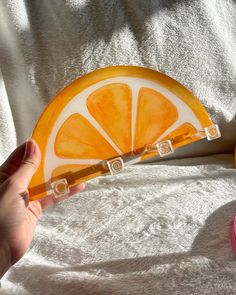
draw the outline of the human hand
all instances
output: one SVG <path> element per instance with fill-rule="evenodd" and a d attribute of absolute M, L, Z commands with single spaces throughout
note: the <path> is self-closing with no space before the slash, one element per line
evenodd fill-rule
<path fill-rule="evenodd" d="M 37 144 L 32 139 L 20 146 L 13 152 L 2 166 L 0 166 L 0 279 L 10 266 L 14 264 L 25 254 L 31 243 L 37 222 L 42 210 L 53 204 L 63 199 L 57 199 L 52 196 L 47 197 L 43 199 L 29 202 L 29 195 L 27 190 L 30 180 L 37 169 L 40 163 L 41 158 L 40 151 Z M 84 189 L 85 185 L 81 184 L 75 187 L 73 192 L 78 192 Z"/>

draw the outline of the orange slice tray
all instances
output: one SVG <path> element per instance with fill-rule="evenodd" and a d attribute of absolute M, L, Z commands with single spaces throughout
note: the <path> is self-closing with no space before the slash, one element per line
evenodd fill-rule
<path fill-rule="evenodd" d="M 30 200 L 42 198 L 52 194 L 56 197 L 61 197 L 67 195 L 73 191 L 73 187 L 80 183 L 108 173 L 114 174 L 122 171 L 126 165 L 133 164 L 158 155 L 162 157 L 173 153 L 175 149 L 205 138 L 209 140 L 217 139 L 221 136 L 219 127 L 213 123 L 205 109 L 197 98 L 181 84 L 169 77 L 159 72 L 145 68 L 130 66 L 116 66 L 97 70 L 76 80 L 59 93 L 49 104 L 41 116 L 35 128 L 32 136 L 39 146 L 42 156 L 42 160 L 39 168 L 33 177 L 29 186 Z"/>

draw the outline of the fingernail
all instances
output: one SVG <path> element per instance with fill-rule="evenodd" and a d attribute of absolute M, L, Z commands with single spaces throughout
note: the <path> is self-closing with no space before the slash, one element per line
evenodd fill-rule
<path fill-rule="evenodd" d="M 31 139 L 27 139 L 26 142 L 25 148 L 24 159 L 31 157 L 33 155 L 34 155 L 36 149 L 35 142 Z"/>

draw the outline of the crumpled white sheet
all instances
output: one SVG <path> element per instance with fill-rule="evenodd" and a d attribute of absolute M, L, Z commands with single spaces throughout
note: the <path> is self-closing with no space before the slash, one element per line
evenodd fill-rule
<path fill-rule="evenodd" d="M 23 259 L 5 275 L 2 281 L 3 287 L 0 292 L 11 295 L 66 294 L 210 294 L 236 294 L 235 260 L 231 252 L 230 237 L 230 223 L 235 210 L 235 172 L 232 168 L 233 158 L 229 155 L 178 160 L 157 164 L 129 167 L 124 174 L 93 180 L 84 193 L 45 212 L 40 220 L 32 247 Z M 45 106 L 58 91 L 78 77 L 97 68 L 119 64 L 144 66 L 162 71 L 184 84 L 199 98 L 222 131 L 222 139 L 212 142 L 203 141 L 184 148 L 176 156 L 192 156 L 232 151 L 235 144 L 236 79 L 236 20 L 236 5 L 234 0 L 148 0 L 96 0 L 66 0 L 48 1 L 6 0 L 0 2 L 0 113 L 0 163 L 19 144 L 29 137 L 38 118 Z"/>
<path fill-rule="evenodd" d="M 231 249 L 230 235 L 232 218 L 236 212 L 235 194 L 236 190 L 236 171 L 233 167 L 233 157 L 229 155 L 222 155 L 199 158 L 176 160 L 154 164 L 130 166 L 123 174 L 98 178 L 92 181 L 84 192 L 73 198 L 48 210 L 41 217 L 31 249 L 20 262 L 7 273 L 2 281 L 4 295 L 31 295 L 97 294 L 101 295 L 112 294 L 128 295 L 151 294 L 173 295 L 182 294 L 221 295 L 236 294 L 236 261 Z"/>
<path fill-rule="evenodd" d="M 236 61 L 235 57 L 236 47 L 236 3 L 232 0 L 157 0 L 98 0 L 94 1 L 84 0 L 59 0 L 55 1 L 41 0 L 32 1 L 22 0 L 6 0 L 0 2 L 0 68 L 8 99 L 12 114 L 12 118 L 6 118 L 0 113 L 1 128 L 0 139 L 0 153 L 6 155 L 5 149 L 9 153 L 9 137 L 13 146 L 15 142 L 19 144 L 29 137 L 38 118 L 46 105 L 55 95 L 59 91 L 78 77 L 93 70 L 111 65 L 139 65 L 159 70 L 173 77 L 186 86 L 197 96 L 207 109 L 215 122 L 219 124 L 223 135 L 222 139 L 212 144 L 204 141 L 176 154 L 180 156 L 188 156 L 232 151 L 236 141 L 233 130 L 236 130 Z M 12 119 L 16 130 L 16 137 L 12 129 Z"/>

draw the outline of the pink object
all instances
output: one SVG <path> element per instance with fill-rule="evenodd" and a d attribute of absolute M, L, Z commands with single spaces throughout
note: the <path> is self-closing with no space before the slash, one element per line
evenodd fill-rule
<path fill-rule="evenodd" d="M 232 245 L 232 249 L 235 255 L 236 253 L 236 217 L 235 215 L 233 220 L 232 227 L 231 239 Z"/>

